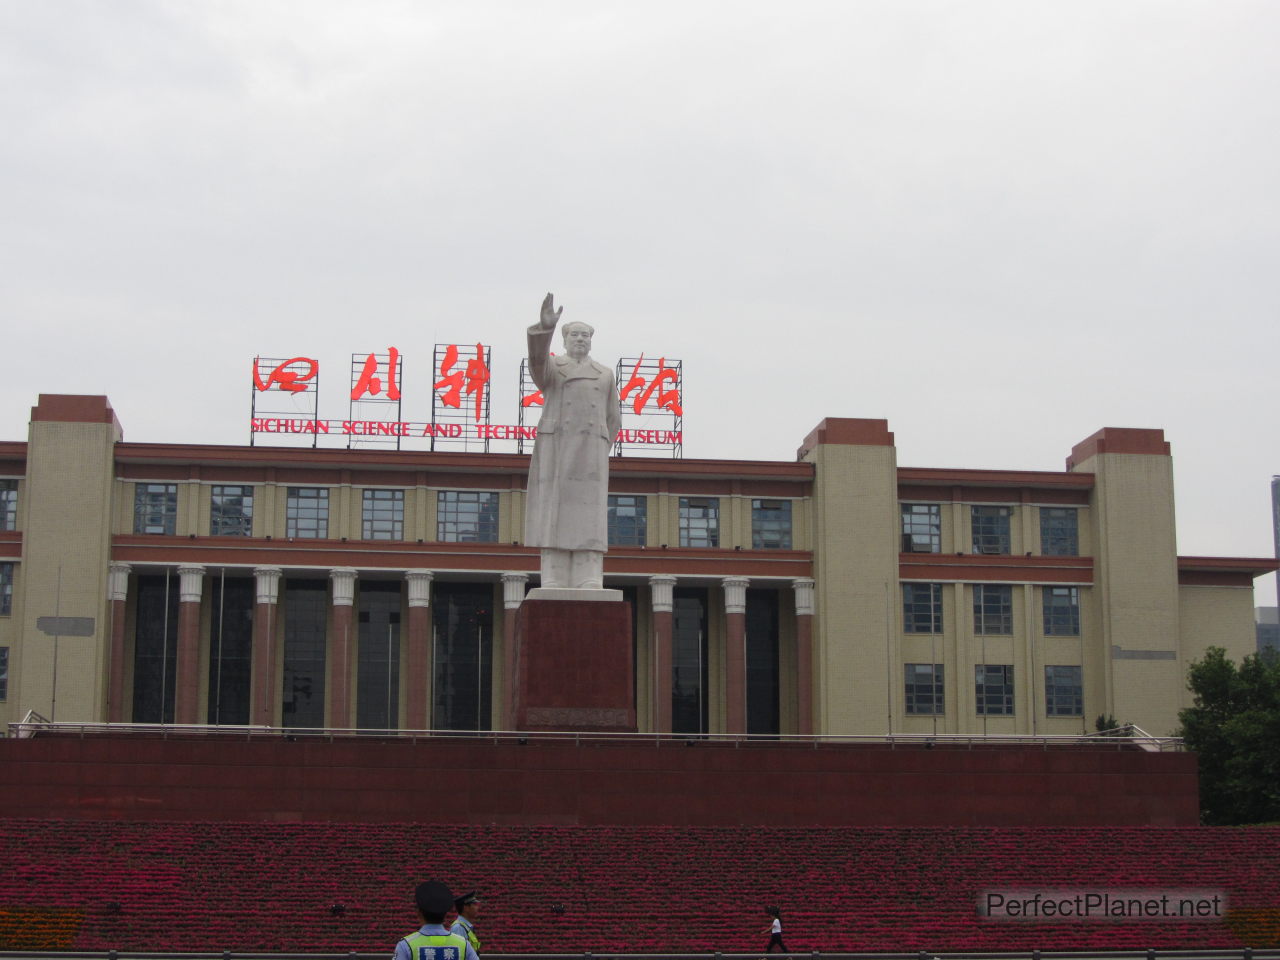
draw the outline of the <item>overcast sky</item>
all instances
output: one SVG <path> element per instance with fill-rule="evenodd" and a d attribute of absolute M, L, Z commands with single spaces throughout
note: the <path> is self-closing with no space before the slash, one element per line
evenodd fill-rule
<path fill-rule="evenodd" d="M 596 324 L 596 358 L 660 354 L 684 361 L 686 457 L 786 460 L 823 416 L 888 418 L 903 466 L 1060 470 L 1072 446 L 1103 426 L 1162 427 L 1173 446 L 1181 554 L 1272 556 L 1270 476 L 1280 472 L 1275 373 L 1280 354 L 1280 3 L 1223 0 L 714 2 L 424 2 L 301 0 L 0 0 L 0 439 L 21 439 L 39 392 L 108 394 L 130 441 L 247 442 L 253 356 L 319 358 L 321 416 L 343 418 L 350 355 L 396 347 L 405 358 L 405 420 L 428 420 L 433 345 L 480 341 L 493 347 L 493 422 L 513 423 L 523 332 L 549 289 L 571 318 Z M 1273 603 L 1273 579 L 1259 580 L 1258 602 Z"/>

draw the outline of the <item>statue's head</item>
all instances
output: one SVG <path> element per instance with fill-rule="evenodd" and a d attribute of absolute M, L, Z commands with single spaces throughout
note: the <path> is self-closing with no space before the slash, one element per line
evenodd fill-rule
<path fill-rule="evenodd" d="M 561 330 L 565 348 L 567 355 L 575 359 L 581 359 L 587 356 L 590 351 L 594 329 L 588 324 L 578 321 L 573 321 L 564 325 Z"/>

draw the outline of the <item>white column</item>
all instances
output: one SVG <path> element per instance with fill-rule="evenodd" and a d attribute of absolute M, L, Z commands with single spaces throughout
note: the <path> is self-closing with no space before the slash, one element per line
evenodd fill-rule
<path fill-rule="evenodd" d="M 745 592 L 749 584 L 749 579 L 740 577 L 722 578 L 722 585 L 725 592 L 725 613 L 730 614 L 745 614 L 746 600 Z"/>
<path fill-rule="evenodd" d="M 131 572 L 131 565 L 123 562 L 111 562 L 109 566 L 108 587 L 108 600 L 113 601 L 123 601 L 127 600 L 128 579 Z"/>
<path fill-rule="evenodd" d="M 652 610 L 656 613 L 669 613 L 673 611 L 673 590 L 678 578 L 670 575 L 657 575 L 649 578 L 651 593 Z"/>
<path fill-rule="evenodd" d="M 511 610 L 519 608 L 525 597 L 527 583 L 530 575 L 523 573 L 504 573 L 501 577 L 503 584 L 504 609 Z"/>
<path fill-rule="evenodd" d="M 333 585 L 333 606 L 353 606 L 354 600 L 354 590 L 357 573 L 356 568 L 332 568 L 329 575 Z"/>
<path fill-rule="evenodd" d="M 202 594 L 202 584 L 205 568 L 200 565 L 188 565 L 179 567 L 178 572 L 180 579 L 180 602 L 200 602 Z"/>
<path fill-rule="evenodd" d="M 815 580 L 811 578 L 798 578 L 792 580 L 796 610 L 797 615 L 813 615 L 815 610 L 814 601 L 814 592 Z"/>
<path fill-rule="evenodd" d="M 408 607 L 413 608 L 425 608 L 429 606 L 430 590 L 434 575 L 433 571 L 423 570 L 407 570 L 404 575 L 408 585 Z M 335 580 L 335 595 L 337 589 Z"/>
<path fill-rule="evenodd" d="M 281 568 L 267 566 L 254 568 L 256 587 L 256 603 L 274 605 L 277 603 L 279 581 L 282 574 Z"/>

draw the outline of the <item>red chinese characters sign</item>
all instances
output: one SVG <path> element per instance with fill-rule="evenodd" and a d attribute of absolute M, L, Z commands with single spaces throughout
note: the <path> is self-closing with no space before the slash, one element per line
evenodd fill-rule
<path fill-rule="evenodd" d="M 641 371 L 644 364 L 644 354 L 635 363 L 625 385 L 620 385 L 620 400 L 625 408 L 630 400 L 631 411 L 636 415 L 642 415 L 645 407 L 653 401 L 657 408 L 668 411 L 677 416 L 683 416 L 680 392 L 680 375 L 679 370 L 666 366 L 666 357 L 659 358 L 656 371 L 649 369 L 647 378 Z"/>
<path fill-rule="evenodd" d="M 543 404 L 541 392 L 529 381 L 522 362 L 517 426 L 490 423 L 490 404 L 493 384 L 492 349 L 483 344 L 436 344 L 430 380 L 405 381 L 403 356 L 397 348 L 352 355 L 349 414 L 346 420 L 320 419 L 317 410 L 320 360 L 301 355 L 285 359 L 254 357 L 252 372 L 253 404 L 251 434 L 294 435 L 316 446 L 319 436 L 339 436 L 365 443 L 372 438 L 392 438 L 398 447 L 402 439 L 423 438 L 433 450 L 438 443 L 455 443 L 468 450 L 471 444 L 515 440 L 521 450 L 536 434 L 536 413 L 530 422 L 525 411 Z M 681 363 L 661 356 L 656 362 L 643 356 L 618 362 L 617 375 L 625 420 L 617 439 L 619 454 L 630 444 L 679 450 L 682 434 L 680 421 L 683 411 Z M 431 399 L 430 420 L 417 421 L 401 419 L 400 402 L 414 383 L 429 385 Z"/>
<path fill-rule="evenodd" d="M 305 357 L 297 357 L 280 361 L 268 360 L 264 361 L 261 357 L 255 357 L 253 369 L 253 380 L 256 391 L 263 392 L 270 390 L 273 386 L 277 386 L 279 390 L 290 393 L 306 392 L 309 383 L 313 386 L 319 370 L 318 360 Z M 267 377 L 262 377 L 265 368 Z"/>
<path fill-rule="evenodd" d="M 390 347 L 385 362 L 377 354 L 369 353 L 360 368 L 359 374 L 355 376 L 356 364 L 353 357 L 353 383 L 350 395 L 351 401 L 357 401 L 367 398 L 382 398 L 389 401 L 398 401 L 401 397 L 399 384 L 400 374 L 399 351 L 394 347 Z"/>
<path fill-rule="evenodd" d="M 438 372 L 439 379 L 433 384 L 442 405 L 461 410 L 463 393 L 474 400 L 473 420 L 478 423 L 487 420 L 487 390 L 491 375 L 486 360 L 486 349 L 479 342 L 475 346 L 475 355 L 467 358 L 464 365 L 460 366 L 460 350 L 456 344 L 445 345 L 445 351 L 439 361 Z"/>

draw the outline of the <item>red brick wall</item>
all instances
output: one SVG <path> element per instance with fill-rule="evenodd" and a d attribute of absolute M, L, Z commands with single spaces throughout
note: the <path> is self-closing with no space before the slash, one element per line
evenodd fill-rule
<path fill-rule="evenodd" d="M 1108 951 L 1156 949 L 1162 958 L 1205 956 L 1208 949 L 1280 948 L 1280 828 L 712 827 L 522 826 L 409 823 L 259 823 L 0 819 L 0 950 L 145 951 L 157 958 L 232 950 L 243 957 L 279 951 L 390 956 L 395 940 L 415 927 L 412 887 L 423 878 L 446 880 L 457 892 L 476 889 L 484 900 L 478 927 L 484 955 L 550 953 L 607 956 L 661 953 L 707 956 L 713 951 L 761 957 L 766 904 L 781 906 L 786 946 L 799 955 L 874 952 L 905 957 L 926 950 L 1029 957 L 1033 950 L 1074 951 L 1073 957 L 1109 956 Z M 983 892 L 1038 889 L 1065 891 L 1200 891 L 1217 897 L 1225 910 L 1205 919 L 1074 919 L 1004 922 L 977 915 Z"/>
<path fill-rule="evenodd" d="M 40 737 L 0 740 L 0 817 L 154 820 L 214 820 L 653 825 L 1000 826 L 1194 825 L 1199 817 L 1195 755 L 1106 748 L 946 748 L 765 744 L 548 742 L 533 738 L 527 745 L 467 738 L 415 742 L 364 738 L 337 741 L 211 738 Z M 447 788 L 432 773 L 448 769 Z"/>

